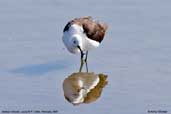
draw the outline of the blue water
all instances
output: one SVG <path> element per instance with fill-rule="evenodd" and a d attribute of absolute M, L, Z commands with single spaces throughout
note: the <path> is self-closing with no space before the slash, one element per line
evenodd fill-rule
<path fill-rule="evenodd" d="M 89 113 L 104 114 L 147 114 L 149 110 L 165 110 L 171 113 L 171 76 L 171 31 L 171 1 L 167 0 L 143 0 L 139 1 L 135 0 L 105 0 L 107 1 L 91 0 L 82 1 L 76 0 L 72 1 L 66 0 L 0 0 L 0 86 L 0 110 L 56 110 L 61 114 L 85 114 Z M 90 71 L 108 74 L 108 79 L 109 83 L 104 90 L 99 100 L 91 104 L 85 105 L 73 106 L 66 101 L 63 96 L 62 83 L 65 78 L 73 72 L 78 71 L 80 59 L 80 55 L 71 55 L 66 49 L 61 40 L 63 28 L 68 21 L 75 17 L 85 16 L 89 15 L 97 19 L 106 22 L 109 26 L 106 36 L 100 47 L 90 52 L 88 60 Z"/>

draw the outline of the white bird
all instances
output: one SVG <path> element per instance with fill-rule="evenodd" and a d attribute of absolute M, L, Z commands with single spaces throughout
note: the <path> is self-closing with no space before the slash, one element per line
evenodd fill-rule
<path fill-rule="evenodd" d="M 87 61 L 88 51 L 99 46 L 99 45 L 103 39 L 108 26 L 104 23 L 102 23 L 98 21 L 93 20 L 90 16 L 88 16 L 86 17 L 76 18 L 68 22 L 64 28 L 63 32 L 63 36 L 62 38 L 64 43 L 66 47 L 69 51 L 70 52 L 74 54 L 79 53 L 81 53 L 81 63 L 79 71 L 80 73 L 82 70 L 82 68 L 85 61 L 86 65 L 86 69 L 88 73 L 88 68 Z M 85 59 L 84 60 L 85 51 L 86 53 Z"/>

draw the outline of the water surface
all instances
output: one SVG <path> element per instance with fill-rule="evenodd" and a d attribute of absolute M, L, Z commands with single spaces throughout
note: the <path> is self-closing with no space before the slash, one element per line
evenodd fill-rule
<path fill-rule="evenodd" d="M 26 110 L 30 109 L 35 110 L 58 110 L 60 114 L 78 114 L 80 113 L 85 114 L 89 113 L 104 114 L 145 114 L 149 110 L 166 110 L 171 113 L 171 93 L 170 89 L 171 85 L 171 68 L 171 37 L 171 12 L 171 1 L 167 0 L 143 0 L 139 1 L 135 0 L 107 0 L 103 1 L 95 0 L 88 0 L 82 1 L 76 0 L 72 1 L 66 0 L 0 0 L 0 59 L 0 106 L 1 110 L 13 110 L 17 109 L 22 110 Z M 89 69 L 97 73 L 102 72 L 108 74 L 109 83 L 106 87 L 101 97 L 97 102 L 87 105 L 82 105 L 75 107 L 68 103 L 63 97 L 62 84 L 63 80 L 70 74 L 78 70 L 79 66 L 79 55 L 71 55 L 65 48 L 61 39 L 63 28 L 67 21 L 75 17 L 85 16 L 88 15 L 108 23 L 109 27 L 108 31 L 102 44 L 96 50 L 92 50 L 89 54 Z"/>

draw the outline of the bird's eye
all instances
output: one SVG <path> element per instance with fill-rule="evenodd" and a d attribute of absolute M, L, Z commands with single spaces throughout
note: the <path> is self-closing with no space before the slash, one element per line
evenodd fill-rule
<path fill-rule="evenodd" d="M 73 43 L 76 44 L 76 41 L 74 39 Z"/>

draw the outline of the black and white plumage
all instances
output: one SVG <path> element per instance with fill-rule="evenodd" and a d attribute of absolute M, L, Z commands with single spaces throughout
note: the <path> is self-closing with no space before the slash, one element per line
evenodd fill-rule
<path fill-rule="evenodd" d="M 81 53 L 81 64 L 80 69 L 79 71 L 81 72 L 84 62 L 83 58 L 84 56 L 84 52 L 86 52 L 86 57 L 85 59 L 87 72 L 88 72 L 87 59 L 88 51 L 99 46 L 99 45 L 103 39 L 106 31 L 107 29 L 107 25 L 98 21 L 93 20 L 90 16 L 86 17 L 76 18 L 68 22 L 64 28 L 63 33 L 63 38 L 62 38 L 65 45 L 70 52 L 74 54 L 79 53 Z"/>

